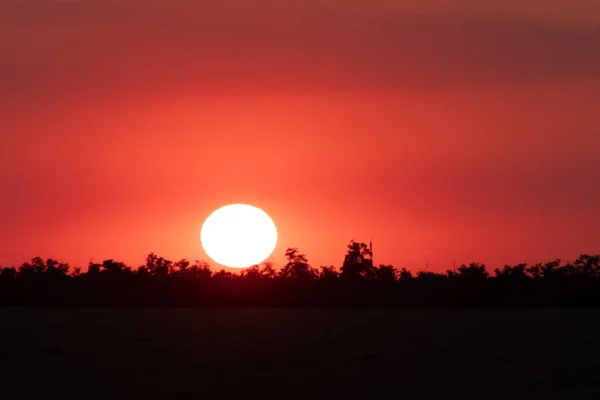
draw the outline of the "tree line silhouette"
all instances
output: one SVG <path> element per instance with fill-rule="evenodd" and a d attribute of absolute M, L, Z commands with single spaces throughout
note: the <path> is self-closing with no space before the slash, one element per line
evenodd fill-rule
<path fill-rule="evenodd" d="M 100 263 L 90 263 L 86 272 L 53 259 L 34 258 L 18 267 L 0 267 L 0 306 L 128 307 L 596 307 L 600 306 L 600 255 L 582 255 L 573 262 L 563 263 L 559 260 L 531 265 L 521 264 L 495 269 L 491 275 L 483 264 L 473 263 L 439 273 L 421 270 L 415 274 L 404 268 L 398 270 L 391 265 L 374 265 L 372 251 L 365 243 L 350 241 L 341 269 L 326 265 L 313 269 L 305 255 L 296 248 L 288 248 L 285 253 L 286 263 L 278 270 L 269 262 L 247 268 L 236 274 L 223 270 L 214 273 L 207 262 L 182 260 L 174 262 L 152 254 L 147 256 L 144 264 L 134 269 L 124 263 L 108 259 Z"/>

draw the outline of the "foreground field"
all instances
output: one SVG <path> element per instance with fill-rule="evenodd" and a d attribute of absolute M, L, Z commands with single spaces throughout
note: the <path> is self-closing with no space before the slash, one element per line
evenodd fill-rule
<path fill-rule="evenodd" d="M 296 398 L 435 398 L 444 397 L 496 399 L 507 398 L 600 398 L 600 310 L 207 310 L 171 309 L 0 309 L 0 334 L 1 398 L 105 399 Z"/>

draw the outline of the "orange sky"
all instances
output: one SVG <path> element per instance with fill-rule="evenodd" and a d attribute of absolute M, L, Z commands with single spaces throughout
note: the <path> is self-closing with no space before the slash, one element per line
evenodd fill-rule
<path fill-rule="evenodd" d="M 111 257 L 137 266 L 150 251 L 172 259 L 206 259 L 199 242 L 200 223 L 215 208 L 228 202 L 247 202 L 265 209 L 277 223 L 281 237 L 273 260 L 280 263 L 285 247 L 298 246 L 313 265 L 341 265 L 348 240 L 374 241 L 375 261 L 419 270 L 429 261 L 430 270 L 445 270 L 455 262 L 481 261 L 493 266 L 558 258 L 573 259 L 581 253 L 597 253 L 600 248 L 600 162 L 600 3 L 593 1 L 457 1 L 434 0 L 408 2 L 376 1 L 261 1 L 218 2 L 138 0 L 32 1 L 4 0 L 0 10 L 0 265 L 18 264 L 36 255 L 61 259 L 77 266 Z"/>

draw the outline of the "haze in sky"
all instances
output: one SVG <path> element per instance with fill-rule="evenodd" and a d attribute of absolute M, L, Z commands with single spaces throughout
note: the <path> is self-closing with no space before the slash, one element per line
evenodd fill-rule
<path fill-rule="evenodd" d="M 0 7 L 0 265 L 19 264 L 34 256 L 53 257 L 79 266 L 111 257 L 138 266 L 150 251 L 171 259 L 207 259 L 200 244 L 200 225 L 213 210 L 227 203 L 249 203 L 264 209 L 276 222 L 280 237 L 273 260 L 281 264 L 286 247 L 298 246 L 313 266 L 341 264 L 349 240 L 373 241 L 375 263 L 415 269 L 446 270 L 454 263 L 483 262 L 493 267 L 513 263 L 575 258 L 582 253 L 597 253 L 600 242 L 600 162 L 600 4 L 597 0 L 483 1 L 417 0 L 407 1 L 245 1 L 139 0 L 33 1 L 3 0 Z"/>

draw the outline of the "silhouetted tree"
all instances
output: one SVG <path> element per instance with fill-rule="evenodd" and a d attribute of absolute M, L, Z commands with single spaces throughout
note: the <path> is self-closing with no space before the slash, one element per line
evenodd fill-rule
<path fill-rule="evenodd" d="M 260 276 L 263 278 L 268 279 L 272 279 L 276 277 L 276 271 L 272 262 L 266 262 L 262 264 L 262 268 L 260 270 Z"/>
<path fill-rule="evenodd" d="M 95 263 L 91 262 L 88 265 L 88 273 L 87 271 L 88 276 L 92 276 L 100 273 L 101 264 Z"/>
<path fill-rule="evenodd" d="M 548 262 L 544 264 L 538 263 L 533 265 L 526 270 L 534 279 L 552 279 L 566 276 L 565 269 L 561 267 L 561 260 L 553 260 L 555 261 Z"/>
<path fill-rule="evenodd" d="M 257 280 L 261 278 L 261 274 L 260 270 L 259 265 L 254 265 L 244 269 L 240 272 L 240 276 L 245 278 Z"/>
<path fill-rule="evenodd" d="M 150 275 L 159 276 L 163 277 L 167 275 L 172 272 L 172 262 L 161 257 L 159 257 L 153 253 L 152 253 L 147 256 L 146 261 L 146 268 Z"/>
<path fill-rule="evenodd" d="M 298 248 L 288 248 L 285 253 L 285 255 L 287 262 L 281 270 L 279 274 L 282 278 L 288 278 L 306 280 L 310 280 L 315 279 L 318 275 L 314 269 L 309 264 L 307 259 L 304 254 L 299 253 Z"/>
<path fill-rule="evenodd" d="M 188 269 L 190 265 L 190 263 L 187 259 L 183 259 L 174 263 L 173 265 L 175 273 L 180 275 L 185 276 Z"/>
<path fill-rule="evenodd" d="M 53 277 L 60 276 L 64 277 L 67 275 L 70 268 L 68 264 L 64 263 L 60 263 L 57 261 L 52 259 L 48 259 L 45 261 L 40 257 L 35 257 L 29 262 L 23 263 L 19 268 L 19 274 L 23 276 L 29 276 L 45 274 L 46 275 L 55 276 Z"/>
<path fill-rule="evenodd" d="M 585 277 L 600 277 L 600 255 L 596 255 L 592 256 L 588 255 L 580 255 L 577 259 L 573 264 L 574 270 L 572 274 Z"/>
<path fill-rule="evenodd" d="M 217 280 L 221 280 L 221 281 L 233 279 L 235 276 L 234 274 L 228 271 L 226 271 L 223 269 L 221 269 L 221 270 L 213 274 L 214 279 Z"/>
<path fill-rule="evenodd" d="M 413 279 L 413 276 L 411 272 L 405 268 L 403 268 L 399 271 L 398 278 L 401 282 L 407 282 Z"/>
<path fill-rule="evenodd" d="M 186 271 L 187 275 L 185 276 L 190 276 L 199 279 L 204 280 L 209 279 L 212 275 L 212 271 L 209 264 L 205 261 L 199 260 L 195 260 L 193 265 L 190 266 Z"/>
<path fill-rule="evenodd" d="M 395 268 L 391 265 L 381 265 L 377 268 L 374 268 L 374 276 L 378 281 L 392 283 L 396 281 L 397 276 L 397 272 Z"/>
<path fill-rule="evenodd" d="M 47 259 L 45 263 L 45 267 L 44 272 L 47 274 L 51 274 L 55 276 L 65 276 L 68 274 L 70 267 L 67 263 L 62 263 L 56 260 L 52 259 Z"/>
<path fill-rule="evenodd" d="M 341 270 L 341 277 L 348 278 L 354 279 L 359 278 L 368 278 L 373 276 L 375 272 L 373 266 L 371 249 L 364 243 L 355 242 L 353 239 L 348 246 L 348 251 L 345 257 Z"/>
<path fill-rule="evenodd" d="M 475 282 L 487 279 L 489 275 L 487 271 L 485 265 L 477 263 L 472 263 L 468 265 L 470 266 L 462 265 L 458 268 L 454 270 L 448 270 L 447 273 L 448 277 L 453 278 L 457 278 L 462 280 L 471 282 Z"/>
<path fill-rule="evenodd" d="M 319 279 L 323 281 L 334 281 L 338 279 L 340 274 L 339 273 L 333 266 L 321 266 L 320 269 L 319 275 Z"/>
<path fill-rule="evenodd" d="M 15 267 L 0 267 L 0 279 L 11 280 L 15 278 L 17 274 L 17 271 Z"/>
<path fill-rule="evenodd" d="M 131 273 L 131 268 L 126 265 L 122 262 L 116 262 L 111 259 L 107 260 L 104 260 L 100 267 L 100 271 L 103 271 L 110 274 L 127 274 Z"/>
<path fill-rule="evenodd" d="M 444 275 L 440 273 L 436 273 L 431 271 L 426 271 L 422 270 L 418 272 L 416 276 L 416 280 L 423 282 L 436 282 L 444 281 L 447 277 L 448 279 L 447 275 Z"/>
<path fill-rule="evenodd" d="M 506 279 L 513 280 L 524 280 L 529 279 L 529 275 L 527 273 L 527 264 L 519 264 L 514 266 L 505 265 L 502 270 L 496 268 L 494 271 L 496 278 Z"/>

